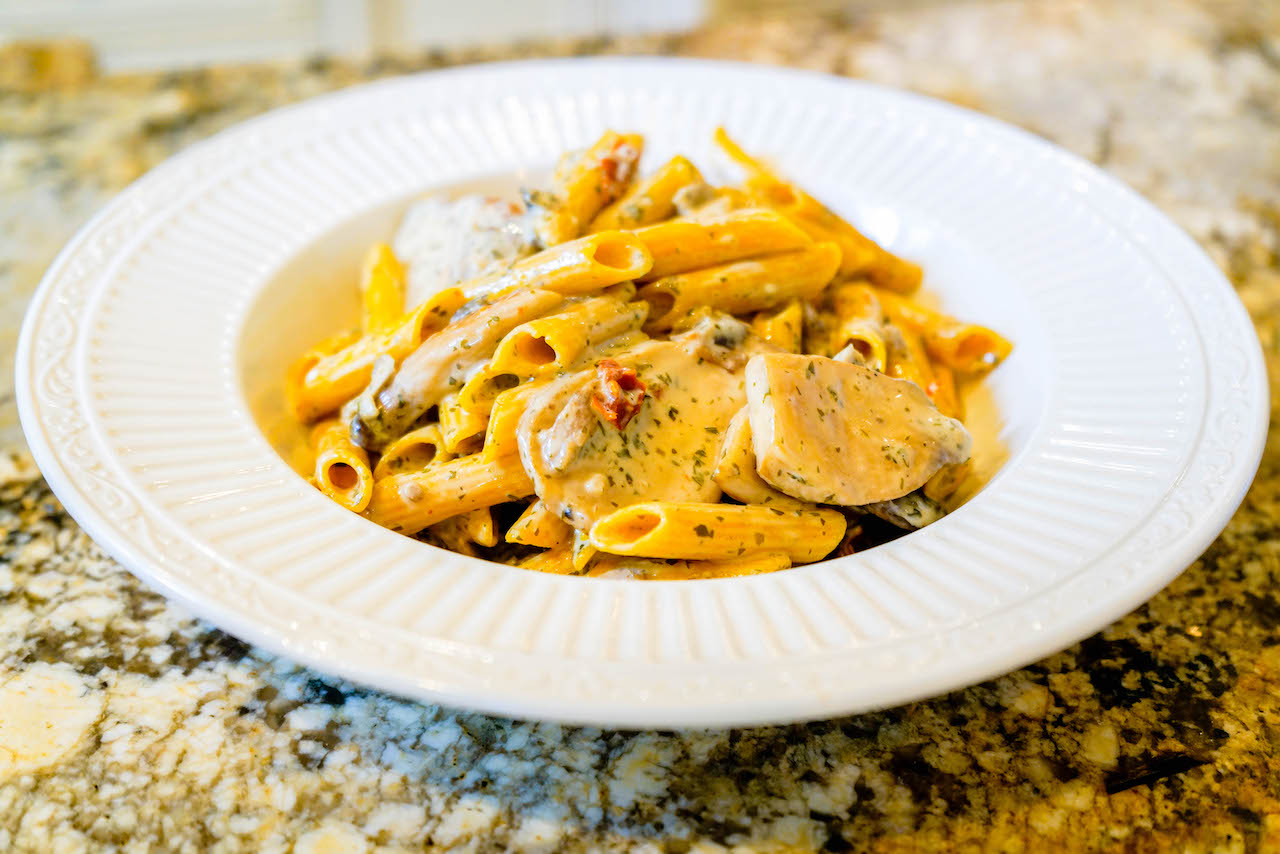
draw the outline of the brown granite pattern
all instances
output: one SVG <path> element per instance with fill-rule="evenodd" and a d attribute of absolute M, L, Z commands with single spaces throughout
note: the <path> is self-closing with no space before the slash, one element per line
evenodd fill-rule
<path fill-rule="evenodd" d="M 1227 530 L 1185 574 L 1138 611 L 1074 648 L 995 681 L 895 710 L 805 725 L 730 731 L 621 733 L 516 722 L 406 702 L 295 667 L 185 616 L 104 556 L 61 510 L 14 440 L 0 467 L 0 850 L 11 851 L 879 851 L 1280 851 L 1280 434 L 1273 425 L 1259 477 Z M 45 84 L 30 78 L 58 65 L 46 57 L 26 65 L 0 54 L 0 81 L 26 80 L 0 92 L 0 333 L 10 335 L 40 271 L 77 224 L 122 185 L 181 146 L 265 108 L 376 76 L 481 59 L 569 53 L 655 52 L 754 59 L 857 75 L 946 97 L 1027 127 L 1097 161 L 1153 199 L 1188 229 L 1230 274 L 1257 324 L 1274 382 L 1280 363 L 1280 9 L 1271 3 L 1113 2 L 943 5 L 855 19 L 749 20 L 679 37 L 529 46 L 456 55 L 431 54 L 359 64 L 330 61 L 105 79 L 60 71 Z"/>

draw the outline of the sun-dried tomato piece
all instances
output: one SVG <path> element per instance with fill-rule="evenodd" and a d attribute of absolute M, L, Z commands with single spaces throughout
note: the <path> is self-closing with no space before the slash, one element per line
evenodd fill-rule
<path fill-rule="evenodd" d="M 618 430 L 623 430 L 641 407 L 645 398 L 646 384 L 637 377 L 634 369 L 623 366 L 611 359 L 602 359 L 596 366 L 599 390 L 593 395 L 591 402 L 593 409 L 606 421 Z"/>
<path fill-rule="evenodd" d="M 625 140 L 619 140 L 607 154 L 600 158 L 599 164 L 603 178 L 604 195 L 610 199 L 616 198 L 630 180 L 638 159 L 638 150 Z"/>

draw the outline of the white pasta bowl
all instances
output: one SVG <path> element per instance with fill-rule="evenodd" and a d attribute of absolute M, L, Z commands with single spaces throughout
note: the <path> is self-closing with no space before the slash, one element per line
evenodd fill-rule
<path fill-rule="evenodd" d="M 52 266 L 31 305 L 19 344 L 16 382 L 23 427 L 43 474 L 69 511 L 104 548 L 157 589 L 238 636 L 315 667 L 400 694 L 515 716 L 629 727 L 735 725 L 817 718 L 900 703 L 985 679 L 1062 648 L 1139 605 L 1189 564 L 1223 527 L 1253 478 L 1269 415 L 1263 365 L 1250 321 L 1224 278 L 1193 242 L 1140 197 L 1084 162 L 1021 131 L 940 102 L 821 75 L 723 64 L 653 59 L 527 62 L 421 74 L 349 90 L 265 115 L 191 148 L 131 186 L 80 232 Z M 989 379 L 1008 459 L 982 492 L 936 525 L 858 555 L 768 575 L 711 581 L 643 582 L 544 575 L 448 553 L 390 532 L 338 507 L 308 485 L 285 460 L 294 430 L 279 405 L 284 368 L 302 349 L 355 317 L 357 264 L 370 242 L 389 237 L 408 202 L 428 191 L 518 180 L 610 127 L 645 133 L 649 166 L 676 152 L 713 165 L 712 130 L 719 124 L 894 251 L 918 261 L 946 309 L 1007 334 L 1017 350 Z"/>

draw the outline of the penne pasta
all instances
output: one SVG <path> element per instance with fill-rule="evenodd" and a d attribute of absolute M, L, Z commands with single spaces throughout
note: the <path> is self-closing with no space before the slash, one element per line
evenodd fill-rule
<path fill-rule="evenodd" d="M 824 509 L 784 509 L 754 505 L 731 505 L 708 503 L 645 502 L 624 507 L 596 521 L 590 531 L 590 542 L 602 551 L 614 554 L 655 558 L 725 560 L 761 552 L 784 552 L 795 563 L 807 563 L 823 559 L 838 545 L 846 529 L 845 517 L 837 511 Z"/>
<path fill-rule="evenodd" d="M 454 455 L 463 455 L 474 452 L 481 446 L 487 425 L 487 415 L 463 407 L 460 403 L 458 394 L 449 394 L 442 398 L 438 404 L 441 433 L 445 451 Z"/>
<path fill-rule="evenodd" d="M 638 181 L 619 198 L 597 214 L 590 224 L 589 231 L 594 232 L 612 229 L 631 229 L 665 220 L 674 215 L 676 211 L 674 199 L 677 192 L 689 185 L 702 180 L 701 175 L 691 162 L 682 156 L 675 156 L 648 177 Z"/>
<path fill-rule="evenodd" d="M 913 330 L 895 326 L 886 329 L 886 363 L 883 372 L 892 377 L 912 382 L 927 393 L 933 385 L 933 372 L 920 337 Z"/>
<path fill-rule="evenodd" d="M 506 542 L 546 548 L 558 548 L 574 542 L 574 530 L 562 519 L 550 511 L 542 501 L 538 500 L 531 503 L 517 520 L 510 526 L 505 535 Z"/>
<path fill-rule="evenodd" d="M 753 332 L 777 348 L 796 354 L 802 350 L 804 323 L 804 314 L 803 303 L 798 300 L 792 300 L 782 308 L 772 312 L 761 312 L 754 317 L 751 324 Z"/>
<path fill-rule="evenodd" d="M 837 285 L 832 291 L 831 301 L 836 320 L 828 348 L 830 352 L 838 352 L 851 345 L 856 350 L 864 365 L 878 371 L 885 370 L 887 354 L 883 325 L 883 310 L 873 288 L 861 281 Z"/>
<path fill-rule="evenodd" d="M 964 411 L 963 402 L 958 394 L 953 371 L 945 365 L 931 361 L 932 380 L 929 388 L 925 389 L 939 410 L 945 415 L 963 421 L 964 417 Z"/>
<path fill-rule="evenodd" d="M 957 491 L 960 486 L 972 471 L 971 463 L 967 461 L 964 463 L 948 465 L 941 468 L 922 488 L 926 497 L 937 502 L 944 501 Z"/>
<path fill-rule="evenodd" d="M 573 560 L 573 550 L 571 545 L 565 545 L 535 554 L 521 561 L 518 566 L 525 569 L 552 574 L 565 575 L 572 575 L 577 574 Z"/>
<path fill-rule="evenodd" d="M 914 301 L 889 293 L 881 293 L 881 299 L 886 312 L 894 322 L 919 334 L 929 355 L 948 368 L 963 374 L 980 374 L 988 372 L 1002 362 L 1012 350 L 1012 343 L 986 327 L 965 323 L 943 313 L 929 309 Z"/>
<path fill-rule="evenodd" d="M 421 470 L 429 465 L 446 462 L 455 456 L 446 450 L 441 426 L 436 422 L 414 430 L 395 440 L 385 448 L 373 472 L 375 480 L 406 471 Z"/>
<path fill-rule="evenodd" d="M 362 271 L 360 288 L 362 299 L 362 329 L 365 334 L 380 334 L 394 327 L 405 311 L 405 271 L 390 247 L 383 242 L 373 246 L 366 257 Z"/>
<path fill-rule="evenodd" d="M 374 480 L 366 452 L 351 442 L 346 428 L 337 420 L 320 423 L 313 432 L 313 443 L 316 449 L 314 479 L 318 488 L 332 499 L 348 509 L 358 513 L 363 511 L 371 499 Z"/>
<path fill-rule="evenodd" d="M 639 328 L 647 316 L 649 306 L 643 302 L 630 303 L 617 297 L 608 296 L 590 299 L 568 306 L 564 311 L 531 321 L 513 330 L 500 343 L 490 364 L 490 370 L 497 374 L 510 374 L 522 380 L 549 375 L 567 368 L 586 351 L 610 339 Z M 620 295 L 628 299 L 633 291 L 624 291 Z"/>
<path fill-rule="evenodd" d="M 552 247 L 516 262 L 502 272 L 475 279 L 458 286 L 468 300 L 492 299 L 509 291 L 522 288 L 536 288 L 570 296 L 580 295 L 638 278 L 651 270 L 652 255 L 646 244 L 634 233 L 622 231 L 605 231 Z"/>
<path fill-rule="evenodd" d="M 533 493 L 533 485 L 516 458 L 487 462 L 475 454 L 413 472 L 397 474 L 375 481 L 367 511 L 370 519 L 386 527 L 409 535 L 458 514 L 528 497 Z"/>
<path fill-rule="evenodd" d="M 574 530 L 572 536 L 572 562 L 575 572 L 584 572 L 600 550 L 590 539 L 587 533 L 580 530 Z"/>
<path fill-rule="evenodd" d="M 923 277 L 920 267 L 885 250 L 817 200 L 794 185 L 779 178 L 759 161 L 749 155 L 730 139 L 723 128 L 717 128 L 715 140 L 725 152 L 748 172 L 747 189 L 763 203 L 787 216 L 815 240 L 836 242 L 842 251 L 841 276 L 863 275 L 879 286 L 907 294 L 917 289 Z"/>
<path fill-rule="evenodd" d="M 633 176 L 644 145 L 643 137 L 638 134 L 620 134 L 608 131 L 580 156 L 570 158 L 557 172 L 553 187 L 548 193 L 535 195 L 532 200 L 543 208 L 534 229 L 544 246 L 552 246 L 578 237 L 601 209 L 615 200 L 625 191 Z"/>
<path fill-rule="evenodd" d="M 458 393 L 458 405 L 480 417 L 487 418 L 498 395 L 520 384 L 520 378 L 511 373 L 497 370 L 491 363 L 474 374 L 463 385 Z"/>
<path fill-rule="evenodd" d="M 670 329 L 691 312 L 706 307 L 734 314 L 744 314 L 777 307 L 793 299 L 813 299 L 820 293 L 835 274 L 841 256 L 834 243 L 820 243 L 800 249 L 730 263 L 657 279 L 641 287 L 638 293 L 652 308 L 646 328 L 655 332 Z"/>
<path fill-rule="evenodd" d="M 798 249 L 813 242 L 808 236 L 789 221 L 775 212 L 766 209 L 752 208 L 699 219 L 676 219 L 638 229 L 632 233 L 651 252 L 652 266 L 646 273 L 633 277 L 639 281 L 649 281 L 759 255 Z"/>
<path fill-rule="evenodd" d="M 522 385 L 501 393 L 495 398 L 490 414 L 483 446 L 481 453 L 485 460 L 491 462 L 506 458 L 518 457 L 517 427 L 526 405 L 529 396 L 543 385 L 535 382 Z"/>
<path fill-rule="evenodd" d="M 701 579 L 722 578 L 762 574 L 790 568 L 792 564 L 790 556 L 784 551 L 745 554 L 741 557 L 722 560 L 692 560 L 684 562 L 683 566 L 658 576 L 664 579 Z"/>
<path fill-rule="evenodd" d="M 444 327 L 464 300 L 463 293 L 454 287 L 440 292 L 404 316 L 394 328 L 384 333 L 366 335 L 333 352 L 310 351 L 291 368 L 286 393 L 292 410 L 302 422 L 312 421 L 327 413 L 335 411 L 366 388 L 372 376 L 374 363 L 380 356 L 387 356 L 397 364 L 418 348 L 425 340 Z"/>
<path fill-rule="evenodd" d="M 461 388 L 476 367 L 490 358 L 500 340 L 510 331 L 523 323 L 557 308 L 564 300 L 559 294 L 542 290 L 527 290 L 508 293 L 455 322 L 431 338 L 406 358 L 387 383 L 362 395 L 356 411 L 365 446 L 374 448 L 383 446 L 402 433 L 432 406 L 438 404 Z M 450 445 L 450 427 L 442 424 L 446 434 L 446 446 Z"/>

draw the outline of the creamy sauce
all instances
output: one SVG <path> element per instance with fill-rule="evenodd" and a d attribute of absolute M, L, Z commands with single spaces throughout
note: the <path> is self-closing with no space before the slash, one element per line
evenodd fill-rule
<path fill-rule="evenodd" d="M 453 200 L 432 196 L 417 202 L 408 209 L 394 238 L 393 249 L 397 257 L 407 267 L 406 310 L 410 309 L 442 290 L 463 281 L 493 272 L 534 251 L 533 220 L 520 203 L 501 198 L 475 194 Z"/>
<path fill-rule="evenodd" d="M 551 510 L 579 530 L 618 508 L 643 501 L 718 501 L 721 492 L 712 476 L 722 437 L 732 416 L 746 403 L 742 377 L 709 360 L 693 355 L 687 341 L 647 341 L 610 356 L 632 370 L 647 387 L 645 402 L 623 431 L 617 430 L 598 418 L 583 422 L 582 400 L 591 393 L 596 374 L 593 367 L 568 375 L 549 385 L 532 399 L 518 427 L 521 458 L 539 496 Z"/>
<path fill-rule="evenodd" d="M 790 496 L 818 503 L 859 506 L 901 497 L 923 485 L 942 465 L 967 460 L 972 440 L 962 424 L 941 414 L 918 386 L 863 367 L 816 356 L 767 353 L 753 358 L 746 369 L 750 420 L 759 474 L 767 483 Z"/>

